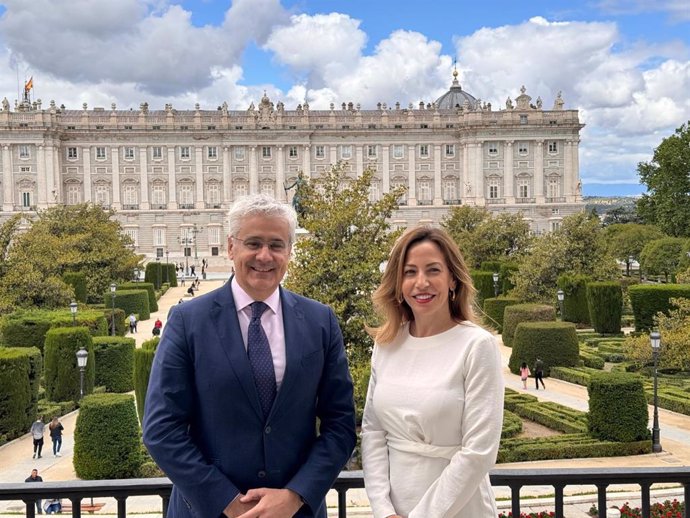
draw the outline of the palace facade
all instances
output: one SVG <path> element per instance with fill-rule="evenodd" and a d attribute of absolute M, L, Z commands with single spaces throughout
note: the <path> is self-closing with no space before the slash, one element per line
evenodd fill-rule
<path fill-rule="evenodd" d="M 580 124 L 577 110 L 566 110 L 559 92 L 551 109 L 544 109 L 540 97 L 534 103 L 523 87 L 516 100 L 509 99 L 497 110 L 463 90 L 455 77 L 449 91 L 433 103 L 404 106 L 380 104 L 370 111 L 350 102 L 324 110 L 311 110 L 307 102 L 289 111 L 281 101 L 275 104 L 266 96 L 244 111 L 230 111 L 226 103 L 213 110 L 177 110 L 167 104 L 163 110 L 150 110 L 146 102 L 137 111 L 99 108 L 70 110 L 51 102 L 46 110 L 39 101 L 23 101 L 11 109 L 5 98 L 0 116 L 0 191 L 2 195 L 2 220 L 18 212 L 31 212 L 59 204 L 92 203 L 115 209 L 126 233 L 133 238 L 138 253 L 179 262 L 184 257 L 205 257 L 219 264 L 226 256 L 227 212 L 237 198 L 248 193 L 265 192 L 287 203 L 295 190 L 285 190 L 296 181 L 299 172 L 314 178 L 339 161 L 354 178 L 367 167 L 377 171 L 370 193 L 373 200 L 397 186 L 408 189 L 391 221 L 395 226 L 407 226 L 422 222 L 438 223 L 451 207 L 462 204 L 486 207 L 494 212 L 522 212 L 535 233 L 556 229 L 564 216 L 582 210 L 578 155 Z"/>

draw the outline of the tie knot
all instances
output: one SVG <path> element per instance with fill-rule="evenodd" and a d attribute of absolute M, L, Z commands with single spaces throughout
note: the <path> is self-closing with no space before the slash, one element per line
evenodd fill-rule
<path fill-rule="evenodd" d="M 263 302 L 258 301 L 254 302 L 250 305 L 252 310 L 252 320 L 256 319 L 260 319 L 263 313 L 268 307 L 264 302 Z"/>

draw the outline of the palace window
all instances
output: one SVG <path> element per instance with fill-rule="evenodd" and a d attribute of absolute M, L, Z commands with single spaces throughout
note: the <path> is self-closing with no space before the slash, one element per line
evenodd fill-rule
<path fill-rule="evenodd" d="M 208 159 L 210 159 L 214 160 L 218 158 L 218 151 L 216 146 L 209 146 L 207 149 L 207 155 Z"/>
<path fill-rule="evenodd" d="M 25 208 L 30 208 L 31 204 L 32 192 L 28 191 L 22 191 L 21 193 L 22 207 Z"/>
<path fill-rule="evenodd" d="M 492 179 L 489 181 L 488 188 L 488 197 L 491 199 L 495 199 L 499 198 L 499 181 L 496 179 Z"/>
<path fill-rule="evenodd" d="M 181 146 L 180 149 L 180 159 L 190 159 L 190 147 L 188 146 Z"/>
<path fill-rule="evenodd" d="M 125 184 L 123 187 L 123 204 L 132 206 L 138 204 L 138 193 L 137 186 L 133 184 Z"/>
<path fill-rule="evenodd" d="M 559 197 L 560 186 L 559 183 L 560 183 L 558 178 L 552 178 L 548 180 L 547 189 L 547 197 L 551 198 L 555 198 Z"/>
<path fill-rule="evenodd" d="M 241 146 L 238 146 L 234 148 L 234 158 L 237 160 L 244 160 L 245 158 L 245 148 Z"/>
<path fill-rule="evenodd" d="M 558 152 L 558 148 L 557 141 L 549 141 L 548 144 L 548 152 L 551 153 L 556 153 Z"/>
<path fill-rule="evenodd" d="M 71 160 L 79 159 L 78 158 L 78 148 L 76 147 L 71 147 L 67 148 L 67 158 Z"/>
<path fill-rule="evenodd" d="M 166 186 L 163 184 L 154 184 L 152 187 L 152 196 L 151 203 L 155 206 L 161 206 L 166 204 Z"/>
<path fill-rule="evenodd" d="M 325 157 L 325 153 L 324 146 L 322 145 L 318 145 L 316 146 L 315 147 L 315 157 L 318 158 L 323 158 Z"/>
<path fill-rule="evenodd" d="M 214 182 L 207 185 L 207 202 L 213 206 L 218 205 L 219 207 L 221 202 L 220 189 L 220 184 Z"/>
<path fill-rule="evenodd" d="M 490 142 L 487 147 L 489 156 L 490 155 L 494 155 L 498 154 L 498 144 L 495 142 Z"/>
<path fill-rule="evenodd" d="M 124 230 L 124 234 L 128 236 L 132 241 L 133 244 L 136 248 L 138 245 L 138 229 L 136 228 L 125 228 Z"/>
<path fill-rule="evenodd" d="M 96 147 L 95 153 L 96 155 L 96 159 L 99 160 L 105 160 L 106 158 L 106 148 L 104 147 Z"/>
<path fill-rule="evenodd" d="M 423 144 L 419 145 L 419 156 L 423 158 L 428 158 L 429 154 L 429 146 L 426 144 Z"/>
<path fill-rule="evenodd" d="M 404 154 L 404 150 L 403 145 L 394 145 L 393 148 L 393 157 L 397 159 L 399 159 L 403 158 Z"/>
<path fill-rule="evenodd" d="M 262 158 L 267 159 L 271 158 L 271 147 L 269 146 L 262 146 Z"/>
<path fill-rule="evenodd" d="M 124 150 L 124 157 L 126 160 L 130 160 L 134 159 L 134 147 L 125 147 Z"/>
<path fill-rule="evenodd" d="M 521 155 L 527 155 L 528 153 L 528 143 L 524 142 L 520 142 L 519 144 L 518 142 L 518 153 Z"/>
<path fill-rule="evenodd" d="M 162 227 L 157 227 L 153 229 L 153 245 L 156 246 L 162 247 L 166 245 L 166 228 Z"/>
<path fill-rule="evenodd" d="M 30 158 L 30 149 L 28 145 L 19 145 L 19 158 L 23 159 L 27 159 Z"/>
<path fill-rule="evenodd" d="M 193 206 L 194 200 L 193 185 L 189 183 L 182 183 L 184 184 L 179 184 L 178 189 L 179 189 L 178 196 L 179 204 L 187 206 Z"/>
<path fill-rule="evenodd" d="M 291 158 L 296 158 L 298 157 L 298 153 L 297 146 L 289 146 L 288 152 L 288 156 Z"/>
<path fill-rule="evenodd" d="M 81 202 L 81 186 L 78 184 L 71 184 L 67 186 L 67 205 L 75 205 Z"/>
<path fill-rule="evenodd" d="M 377 156 L 377 146 L 375 145 L 368 145 L 367 148 L 367 156 L 370 158 L 376 158 Z"/>
<path fill-rule="evenodd" d="M 445 180 L 443 183 L 443 200 L 458 200 L 457 191 L 457 182 L 454 180 Z"/>
<path fill-rule="evenodd" d="M 110 190 L 108 185 L 95 185 L 95 204 L 104 207 L 110 206 Z"/>
<path fill-rule="evenodd" d="M 156 146 L 152 147 L 152 159 L 157 160 L 163 159 L 162 158 L 162 147 L 160 146 Z"/>
<path fill-rule="evenodd" d="M 446 144 L 445 147 L 445 154 L 447 157 L 451 157 L 455 155 L 455 145 L 453 144 Z"/>
<path fill-rule="evenodd" d="M 341 148 L 341 158 L 346 159 L 348 159 L 352 158 L 352 146 L 350 145 L 342 145 Z"/>
<path fill-rule="evenodd" d="M 526 180 L 519 180 L 518 183 L 518 198 L 529 198 L 529 180 L 524 179 Z"/>
<path fill-rule="evenodd" d="M 417 199 L 420 201 L 432 201 L 431 192 L 431 182 L 427 180 L 423 180 L 418 182 L 418 186 Z"/>
<path fill-rule="evenodd" d="M 208 236 L 209 244 L 214 245 L 220 245 L 221 227 L 217 226 L 208 226 Z"/>

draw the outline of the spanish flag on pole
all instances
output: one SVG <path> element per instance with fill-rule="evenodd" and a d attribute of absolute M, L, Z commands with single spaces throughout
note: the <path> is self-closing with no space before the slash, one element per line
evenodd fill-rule
<path fill-rule="evenodd" d="M 25 93 L 28 93 L 33 87 L 33 78 L 31 75 L 31 78 L 26 82 L 24 87 Z"/>

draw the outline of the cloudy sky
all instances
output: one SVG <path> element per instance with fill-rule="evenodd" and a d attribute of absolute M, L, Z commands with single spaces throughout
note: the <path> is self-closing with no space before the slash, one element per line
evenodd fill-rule
<path fill-rule="evenodd" d="M 232 109 L 245 109 L 266 91 L 274 101 L 282 100 L 290 110 L 307 97 L 312 108 L 327 108 L 330 102 L 360 102 L 364 108 L 373 108 L 377 102 L 431 102 L 448 89 L 455 59 L 464 89 L 496 107 L 503 105 L 507 96 L 515 97 L 523 83 L 533 99 L 540 95 L 549 108 L 560 90 L 568 108 L 580 109 L 580 118 L 587 125 L 582 134 L 580 162 L 585 194 L 635 194 L 645 191 L 637 182 L 636 163 L 650 159 L 660 141 L 690 119 L 690 0 L 497 0 L 489 4 L 459 0 L 35 0 L 0 0 L 0 95 L 14 101 L 24 81 L 33 76 L 35 97 L 77 110 L 85 102 L 92 106 L 136 108 L 145 100 L 155 110 L 170 102 L 177 109 L 190 109 L 197 103 L 209 110 L 227 101 Z"/>

